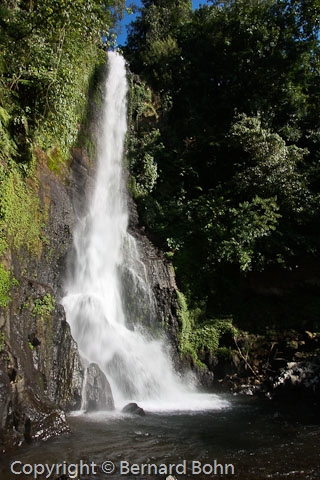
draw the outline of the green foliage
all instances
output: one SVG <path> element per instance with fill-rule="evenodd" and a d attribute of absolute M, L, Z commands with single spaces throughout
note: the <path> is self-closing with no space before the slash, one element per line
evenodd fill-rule
<path fill-rule="evenodd" d="M 222 346 L 224 347 L 219 347 L 215 352 L 215 354 L 218 358 L 223 360 L 224 361 L 231 361 L 234 353 L 234 349 L 230 347 L 228 347 Z"/>
<path fill-rule="evenodd" d="M 279 217 L 282 217 L 277 212 L 279 208 L 276 202 L 276 197 L 267 199 L 263 199 L 255 195 L 251 202 L 246 201 L 240 204 L 235 208 L 229 208 L 227 211 L 227 227 L 222 234 L 223 238 L 217 248 L 216 254 L 218 261 L 233 262 L 238 263 L 241 270 L 245 271 L 252 268 L 252 260 L 256 250 L 256 244 L 262 237 L 269 236 L 276 229 Z M 259 259 L 260 263 L 264 261 L 260 253 Z"/>
<path fill-rule="evenodd" d="M 19 252 L 21 248 L 25 248 L 31 255 L 39 255 L 41 250 L 43 238 L 43 222 L 45 216 L 41 208 L 36 186 L 35 181 L 30 179 L 29 183 L 25 182 L 23 176 L 16 166 L 12 165 L 9 169 L 0 164 L 0 271 L 0 305 L 5 308 L 11 299 L 10 295 L 10 291 L 12 287 L 18 284 L 17 280 L 13 277 L 11 270 L 6 267 L 3 260 L 8 249 Z"/>
<path fill-rule="evenodd" d="M 152 192 L 156 184 L 158 176 L 158 166 L 155 160 L 161 153 L 164 147 L 160 139 L 161 135 L 159 129 L 150 127 L 150 119 L 158 120 L 158 115 L 152 100 L 152 93 L 145 83 L 131 77 L 130 82 L 129 117 L 129 131 L 127 143 L 129 152 L 128 156 L 128 160 L 131 177 L 131 183 L 129 186 L 133 194 L 136 199 L 147 195 Z"/>
<path fill-rule="evenodd" d="M 22 0 L 13 3 L 9 1 L 2 2 L 0 9 L 0 30 L 1 38 L 0 55 L 2 59 L 0 70 L 0 88 L 2 95 L 3 106 L 10 114 L 13 139 L 18 145 L 17 158 L 24 163 L 27 159 L 26 152 L 34 142 L 43 149 L 48 150 L 57 145 L 65 158 L 68 154 L 68 149 L 75 144 L 78 135 L 79 125 L 85 109 L 90 75 L 97 63 L 105 61 L 104 48 L 110 45 L 110 31 L 123 9 L 125 3 L 121 0 L 106 2 L 98 0 L 57 0 L 53 4 L 51 0 L 33 1 L 28 4 Z M 9 143 L 3 134 L 0 126 L 0 143 Z M 5 148 L 9 155 L 9 144 Z M 106 38 L 105 46 L 101 38 Z"/>
<path fill-rule="evenodd" d="M 176 39 L 169 34 L 166 38 L 162 39 L 155 40 L 150 46 L 149 50 L 147 54 L 147 58 L 148 62 L 149 62 L 155 58 L 158 58 L 160 62 L 165 62 L 166 59 L 178 54 L 179 50 Z"/>
<path fill-rule="evenodd" d="M 192 345 L 196 352 L 203 352 L 204 350 L 208 350 L 212 353 L 216 353 L 218 349 L 220 344 L 220 340 L 223 335 L 227 333 L 234 337 L 237 331 L 233 325 L 231 320 L 227 319 L 212 319 L 214 320 L 209 320 L 202 324 L 192 332 L 190 339 Z M 222 355 L 223 350 L 220 349 L 220 355 Z"/>
<path fill-rule="evenodd" d="M 1 353 L 5 345 L 5 334 L 6 333 L 2 332 L 0 338 L 0 353 Z"/>
<path fill-rule="evenodd" d="M 5 269 L 4 265 L 0 262 L 0 306 L 5 308 L 11 299 L 10 297 L 11 281 L 11 272 Z"/>
<path fill-rule="evenodd" d="M 156 111 L 152 102 L 152 93 L 150 89 L 145 82 L 142 82 L 132 76 L 130 78 L 129 105 L 129 112 L 128 117 L 130 126 L 134 122 L 139 124 L 139 120 L 143 117 L 155 115 L 157 117 Z"/>
<path fill-rule="evenodd" d="M 153 84 L 162 89 L 170 87 L 173 78 L 172 72 L 175 68 L 175 62 L 180 52 L 176 37 L 181 27 L 190 21 L 192 9 L 192 3 L 188 0 L 165 0 L 157 2 L 143 1 L 144 8 L 141 11 L 141 15 L 132 23 L 129 33 L 127 45 L 124 49 L 134 70 L 139 70 L 143 64 L 144 72 L 149 80 L 153 79 Z"/>
<path fill-rule="evenodd" d="M 195 354 L 190 343 L 190 338 L 193 327 L 185 296 L 177 289 L 177 300 L 179 308 L 177 312 L 178 319 L 180 324 L 180 349 L 182 354 L 190 353 L 194 356 Z"/>
<path fill-rule="evenodd" d="M 10 134 L 8 129 L 10 122 L 10 116 L 4 108 L 0 107 L 0 160 L 5 162 L 16 155 L 16 145 Z"/>
<path fill-rule="evenodd" d="M 0 307 L 6 307 L 11 300 L 10 292 L 12 288 L 19 285 L 19 283 L 15 277 L 13 276 L 12 271 L 7 269 L 1 260 L 0 263 Z"/>
<path fill-rule="evenodd" d="M 306 308 L 290 309 L 291 296 L 286 305 L 286 315 L 271 299 L 268 308 L 265 298 L 257 300 L 248 288 L 258 276 L 264 289 L 263 277 L 271 292 L 276 278 L 289 272 L 304 271 L 319 258 L 320 182 L 320 123 L 319 119 L 320 65 L 319 30 L 320 6 L 317 2 L 300 2 L 293 0 L 237 0 L 215 1 L 192 12 L 186 2 L 161 1 L 156 3 L 145 1 L 140 17 L 132 24 L 125 53 L 137 78 L 136 97 L 131 96 L 132 118 L 128 147 L 128 157 L 141 219 L 173 263 L 180 288 L 186 295 L 191 310 L 205 303 L 208 318 L 221 318 L 231 314 L 237 320 L 250 315 L 262 322 L 261 305 L 270 312 L 273 322 L 283 324 L 284 319 L 306 314 Z M 150 159 L 157 168 L 156 182 L 149 183 L 145 165 Z M 152 88 L 151 98 L 144 102 L 146 83 Z M 309 310 L 315 310 L 317 293 L 308 293 L 314 300 Z M 196 328 L 200 321 L 196 320 L 192 328 L 189 319 L 184 329 Z M 151 115 L 152 108 L 145 109 L 150 100 L 158 115 Z M 158 131 L 155 142 L 149 134 Z M 314 312 L 311 316 L 313 325 L 317 318 Z"/>
<path fill-rule="evenodd" d="M 158 176 L 158 168 L 154 158 L 163 148 L 163 146 L 159 141 L 160 133 L 158 129 L 152 129 L 151 132 L 147 133 L 142 137 L 136 137 L 132 135 L 130 138 L 130 170 L 134 184 L 133 191 L 136 198 L 140 196 L 146 195 L 154 190 Z"/>
<path fill-rule="evenodd" d="M 96 61 L 93 48 L 88 47 L 85 54 L 78 52 L 78 56 L 73 59 L 66 57 L 65 60 L 66 64 L 61 67 L 60 77 L 55 77 L 55 82 L 51 85 L 46 102 L 53 105 L 48 111 L 43 106 L 43 114 L 38 113 L 37 118 L 42 118 L 42 122 L 37 125 L 34 133 L 35 141 L 42 149 L 47 150 L 58 143 L 63 158 L 67 157 L 70 147 L 74 145 L 77 139 L 79 131 L 79 124 L 84 114 L 89 77 Z"/>
<path fill-rule="evenodd" d="M 307 201 L 310 196 L 307 187 L 307 177 L 298 170 L 305 156 L 309 153 L 307 149 L 300 148 L 295 145 L 287 145 L 280 135 L 273 133 L 268 129 L 262 128 L 260 117 L 248 117 L 244 114 L 241 114 L 231 128 L 231 136 L 239 145 L 248 156 L 237 166 L 238 171 L 234 179 L 238 192 L 249 192 L 253 190 L 259 195 L 265 197 L 276 195 L 282 205 L 295 212 L 301 213 L 309 208 L 311 204 Z"/>
<path fill-rule="evenodd" d="M 228 318 L 220 319 L 206 319 L 203 311 L 199 307 L 193 310 L 189 310 L 185 296 L 179 291 L 177 291 L 177 299 L 179 307 L 177 313 L 180 324 L 180 349 L 181 355 L 191 355 L 193 359 L 198 366 L 203 367 L 203 363 L 199 359 L 199 355 L 205 351 L 209 351 L 213 354 L 226 357 L 230 357 L 231 353 L 230 348 L 220 344 L 223 336 L 227 336 L 232 340 L 237 333 L 237 329 L 232 325 L 232 320 Z"/>
<path fill-rule="evenodd" d="M 62 177 L 65 172 L 67 165 L 67 159 L 59 147 L 56 147 L 48 151 L 47 165 L 51 171 L 55 172 L 55 173 L 61 177 Z"/>
<path fill-rule="evenodd" d="M 8 170 L 0 165 L 0 224 L 1 254 L 9 247 L 18 251 L 22 247 L 26 248 L 30 254 L 36 255 L 40 253 L 43 237 L 43 223 L 45 216 L 41 208 L 36 185 L 34 180 L 27 183 L 15 166 Z"/>
<path fill-rule="evenodd" d="M 42 298 L 36 299 L 32 311 L 32 315 L 34 316 L 38 316 L 43 319 L 50 317 L 51 313 L 54 311 L 55 307 L 55 299 L 52 295 L 48 293 Z"/>

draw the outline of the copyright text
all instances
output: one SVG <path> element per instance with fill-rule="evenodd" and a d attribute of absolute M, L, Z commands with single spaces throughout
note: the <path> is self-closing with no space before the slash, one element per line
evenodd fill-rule
<path fill-rule="evenodd" d="M 13 461 L 10 466 L 11 473 L 15 475 L 27 475 L 31 478 L 37 479 L 41 477 L 47 479 L 53 478 L 57 475 L 67 475 L 71 479 L 76 479 L 84 475 L 90 475 L 94 476 L 101 472 L 105 474 L 110 475 L 117 472 L 124 476 L 129 475 L 183 475 L 190 473 L 195 476 L 200 474 L 205 475 L 235 475 L 235 468 L 233 464 L 226 464 L 220 463 L 215 459 L 209 463 L 204 463 L 199 460 L 195 460 L 191 461 L 183 460 L 179 463 L 155 464 L 157 463 L 131 463 L 127 460 L 123 460 L 116 464 L 109 460 L 105 461 L 100 464 L 93 462 L 86 462 L 81 460 L 77 463 L 68 463 L 64 461 L 61 463 L 51 464 L 33 463 L 24 463 L 19 460 Z"/>

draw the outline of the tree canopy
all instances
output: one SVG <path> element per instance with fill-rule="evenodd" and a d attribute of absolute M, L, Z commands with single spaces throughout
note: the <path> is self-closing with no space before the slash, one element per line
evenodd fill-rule
<path fill-rule="evenodd" d="M 236 296 L 235 289 L 255 272 L 292 271 L 319 255 L 319 161 L 320 119 L 319 115 L 320 73 L 319 26 L 320 2 L 288 0 L 230 0 L 212 2 L 192 12 L 187 2 L 149 2 L 145 2 L 140 18 L 131 26 L 125 52 L 134 72 L 153 89 L 157 116 L 146 122 L 133 117 L 136 129 L 128 149 L 131 169 L 141 186 L 147 167 L 137 163 L 137 145 L 149 154 L 157 175 L 151 189 L 135 191 L 146 224 L 173 261 L 180 285 L 193 305 L 204 304 L 215 313 L 228 313 Z M 149 141 L 151 132 L 157 130 L 157 140 Z M 175 17 L 176 8 L 183 12 Z M 221 297 L 227 299 L 222 306 Z"/>

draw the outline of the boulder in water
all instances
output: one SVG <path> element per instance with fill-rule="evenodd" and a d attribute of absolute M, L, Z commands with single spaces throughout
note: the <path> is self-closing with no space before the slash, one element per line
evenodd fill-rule
<path fill-rule="evenodd" d="M 145 416 L 145 413 L 143 409 L 137 405 L 137 403 L 132 402 L 125 405 L 125 406 L 122 410 L 122 412 L 141 416 Z"/>
<path fill-rule="evenodd" d="M 83 391 L 85 408 L 87 412 L 102 410 L 114 410 L 114 401 L 110 385 L 105 375 L 96 363 L 91 363 L 87 368 L 86 373 L 85 380 L 84 393 Z"/>

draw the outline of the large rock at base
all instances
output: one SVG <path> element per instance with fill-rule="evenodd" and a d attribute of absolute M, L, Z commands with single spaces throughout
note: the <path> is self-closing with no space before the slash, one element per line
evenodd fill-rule
<path fill-rule="evenodd" d="M 0 448 L 6 449 L 14 445 L 18 445 L 25 440 L 29 441 L 48 438 L 69 431 L 65 418 L 62 410 L 76 409 L 80 408 L 82 387 L 83 371 L 77 346 L 71 335 L 69 326 L 65 319 L 64 308 L 60 305 L 55 305 L 53 311 L 44 316 L 31 314 L 35 299 L 42 298 L 48 291 L 48 287 L 41 285 L 36 282 L 26 281 L 21 279 L 19 291 L 13 301 L 10 310 L 5 311 L 4 340 L 0 357 Z M 25 304 L 24 308 L 18 307 Z"/>
<path fill-rule="evenodd" d="M 83 393 L 84 397 L 85 410 L 88 412 L 103 410 L 114 410 L 114 401 L 110 385 L 105 375 L 96 363 L 91 363 L 87 368 L 85 376 L 85 384 Z"/>
<path fill-rule="evenodd" d="M 145 416 L 145 413 L 143 409 L 136 404 L 138 403 L 132 402 L 130 403 L 129 403 L 123 407 L 122 412 L 140 416 Z"/>

